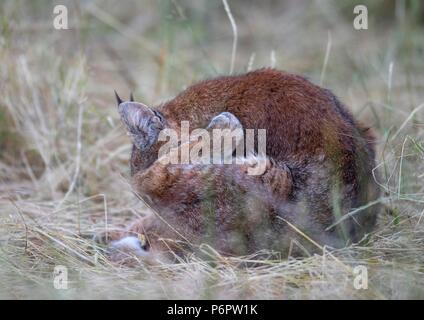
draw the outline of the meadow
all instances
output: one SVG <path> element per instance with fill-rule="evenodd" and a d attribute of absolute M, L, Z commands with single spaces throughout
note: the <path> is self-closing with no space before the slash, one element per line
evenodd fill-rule
<path fill-rule="evenodd" d="M 229 1 L 227 11 L 223 1 L 162 0 L 158 1 L 61 1 L 68 8 L 69 30 L 56 30 L 53 25 L 55 1 L 4 0 L 0 5 L 0 298 L 7 299 L 180 299 L 424 299 L 424 4 L 419 0 L 351 1 L 320 0 L 308 1 Z M 172 264 L 125 266 L 110 262 L 92 239 L 96 233 L 121 228 L 150 210 L 131 190 L 129 169 L 130 141 L 119 119 L 113 89 L 126 98 L 132 90 L 138 101 L 153 106 L 173 97 L 187 86 L 200 80 L 230 73 L 239 73 L 264 67 L 273 67 L 306 76 L 312 81 L 332 90 L 348 107 L 357 118 L 377 132 L 377 180 L 382 192 L 380 201 L 387 207 L 379 216 L 377 227 L 367 242 L 340 249 L 320 247 L 318 252 L 302 258 L 258 259 L 257 255 L 225 258 L 206 245 L 202 247 L 206 257 L 191 256 Z M 355 30 L 353 7 L 360 2 L 368 7 L 368 30 Z M 68 273 L 68 290 L 54 288 L 54 271 L 56 266 L 66 266 Z M 368 272 L 368 288 L 357 290 L 354 284 L 356 266 L 365 266 Z"/>

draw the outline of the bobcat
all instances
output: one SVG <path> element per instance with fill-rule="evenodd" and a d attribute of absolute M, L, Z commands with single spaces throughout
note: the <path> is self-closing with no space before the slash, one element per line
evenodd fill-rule
<path fill-rule="evenodd" d="M 287 252 L 293 240 L 306 250 L 312 249 L 311 242 L 338 247 L 360 240 L 374 228 L 379 206 L 358 209 L 354 215 L 344 216 L 350 211 L 376 200 L 380 195 L 372 174 L 375 163 L 374 140 L 371 130 L 359 124 L 332 93 L 311 83 L 303 77 L 272 69 L 260 69 L 246 74 L 221 77 L 201 82 L 190 87 L 171 100 L 153 109 L 133 100 L 124 102 L 117 96 L 119 113 L 128 132 L 132 137 L 131 172 L 134 190 L 158 213 L 136 221 L 125 233 L 116 235 L 109 248 L 116 249 L 128 248 L 146 257 L 163 256 L 168 250 L 178 254 L 192 251 L 202 243 L 207 243 L 223 254 L 234 255 L 249 254 L 264 249 Z M 161 130 L 168 128 L 181 131 L 181 121 L 189 121 L 191 130 L 197 128 L 262 129 L 266 129 L 266 171 L 257 177 L 246 172 L 260 160 L 258 155 L 245 154 L 238 164 L 171 164 L 158 158 L 159 151 L 165 142 L 158 139 Z M 184 142 L 176 149 L 184 147 L 193 148 L 193 142 Z"/>

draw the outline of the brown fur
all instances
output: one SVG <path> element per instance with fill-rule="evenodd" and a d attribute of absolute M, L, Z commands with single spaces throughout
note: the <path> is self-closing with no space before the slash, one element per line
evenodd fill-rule
<path fill-rule="evenodd" d="M 155 208 L 174 230 L 162 222 L 137 223 L 131 228 L 132 232 L 155 233 L 155 243 L 160 238 L 183 239 L 195 244 L 203 242 L 211 243 L 223 252 L 233 254 L 250 253 L 263 248 L 283 250 L 297 234 L 283 220 L 289 221 L 322 244 L 340 246 L 352 241 L 358 241 L 375 226 L 376 208 L 364 210 L 333 228 L 325 230 L 333 223 L 349 211 L 376 199 L 379 193 L 371 174 L 374 163 L 374 138 L 371 132 L 360 125 L 329 90 L 320 88 L 302 77 L 271 69 L 262 69 L 242 75 L 222 77 L 201 82 L 190 87 L 171 100 L 157 107 L 164 126 L 178 130 L 182 120 L 190 120 L 190 129 L 205 128 L 213 117 L 223 112 L 231 112 L 241 123 L 244 129 L 267 129 L 267 143 L 266 152 L 269 159 L 266 173 L 259 177 L 245 175 L 247 165 L 163 165 L 156 161 L 160 143 L 156 142 L 147 150 L 141 150 L 134 145 L 131 158 L 131 168 L 135 190 L 149 199 Z"/>

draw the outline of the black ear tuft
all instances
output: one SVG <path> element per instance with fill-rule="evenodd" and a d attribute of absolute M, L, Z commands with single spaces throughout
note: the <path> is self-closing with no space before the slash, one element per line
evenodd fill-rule
<path fill-rule="evenodd" d="M 121 98 L 119 96 L 115 90 L 114 91 L 118 106 L 123 102 Z"/>
<path fill-rule="evenodd" d="M 134 97 L 132 91 L 130 94 L 130 101 L 133 102 L 134 101 Z"/>

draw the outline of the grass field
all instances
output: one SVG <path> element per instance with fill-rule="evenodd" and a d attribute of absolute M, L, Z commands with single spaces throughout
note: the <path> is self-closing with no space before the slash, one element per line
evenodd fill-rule
<path fill-rule="evenodd" d="M 387 299 L 424 298 L 424 7 L 421 1 L 228 1 L 236 27 L 237 48 L 234 52 L 234 28 L 221 1 L 90 1 L 62 1 L 68 8 L 69 30 L 53 29 L 53 9 L 56 2 L 42 1 L 5 0 L 0 6 L 0 298 L 17 299 L 45 298 L 50 299 L 122 298 L 143 299 L 161 298 L 322 299 Z M 383 201 L 389 209 L 380 215 L 376 229 L 367 245 L 354 245 L 341 249 L 322 248 L 322 252 L 302 259 L 283 257 L 279 260 L 262 260 L 254 266 L 248 263 L 257 257 L 223 257 L 206 247 L 208 259 L 191 256 L 179 263 L 154 266 L 139 265 L 131 268 L 110 263 L 90 240 L 98 232 L 122 226 L 149 211 L 132 193 L 129 183 L 129 164 L 130 142 L 119 120 L 113 94 L 114 89 L 126 97 L 132 89 L 138 101 L 154 105 L 172 97 L 185 87 L 201 79 L 229 73 L 233 62 L 234 73 L 269 66 L 305 75 L 314 82 L 330 89 L 349 107 L 358 119 L 375 129 L 378 135 L 377 168 Z M 355 30 L 353 8 L 359 2 L 368 6 L 369 30 Z M 70 287 L 66 290 L 54 290 L 53 273 L 57 265 L 67 266 Z M 355 290 L 353 269 L 359 265 L 367 266 L 369 282 L 367 290 Z"/>

